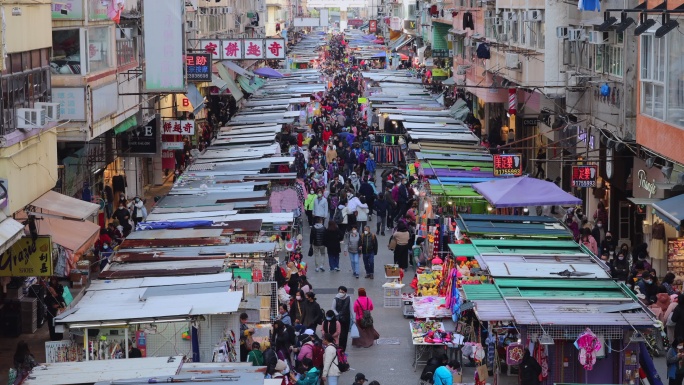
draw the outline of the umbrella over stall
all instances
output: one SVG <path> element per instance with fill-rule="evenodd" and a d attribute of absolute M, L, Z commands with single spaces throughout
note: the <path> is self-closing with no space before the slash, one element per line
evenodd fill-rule
<path fill-rule="evenodd" d="M 262 77 L 269 78 L 283 78 L 284 76 L 283 74 L 276 70 L 269 67 L 262 67 L 253 71 L 254 74 Z"/>
<path fill-rule="evenodd" d="M 491 204 L 497 208 L 506 208 L 532 206 L 559 205 L 570 205 L 581 204 L 581 200 L 559 188 L 556 184 L 542 180 L 530 177 L 513 178 L 501 179 L 473 184 L 472 188 L 479 193 Z"/>

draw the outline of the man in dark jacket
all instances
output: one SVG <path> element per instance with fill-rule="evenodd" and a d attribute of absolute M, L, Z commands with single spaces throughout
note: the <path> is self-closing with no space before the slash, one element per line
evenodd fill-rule
<path fill-rule="evenodd" d="M 323 224 L 323 218 L 317 217 L 315 225 L 311 229 L 310 236 L 310 240 L 313 250 L 314 262 L 316 267 L 316 271 L 325 271 L 324 264 L 324 256 L 326 255 L 325 240 L 325 228 Z"/>
<path fill-rule="evenodd" d="M 362 233 L 360 240 L 361 253 L 363 256 L 363 260 L 366 273 L 365 279 L 366 278 L 374 279 L 374 258 L 378 251 L 378 244 L 377 240 L 376 235 L 371 233 L 369 226 L 365 226 Z"/>
<path fill-rule="evenodd" d="M 306 302 L 304 303 L 305 309 L 304 313 L 304 318 L 301 323 L 308 329 L 316 330 L 317 326 L 322 323 L 323 316 L 320 305 L 317 303 L 314 292 L 310 291 L 306 293 Z"/>
<path fill-rule="evenodd" d="M 377 201 L 375 201 L 374 208 L 377 215 L 376 224 L 376 234 L 381 234 L 383 237 L 385 234 L 386 219 L 388 211 L 389 204 L 385 198 L 385 194 L 380 194 Z"/>
<path fill-rule="evenodd" d="M 521 384 L 530 385 L 539 385 L 540 383 L 539 376 L 542 371 L 540 364 L 532 357 L 528 349 L 525 349 L 524 357 L 520 365 Z"/>
<path fill-rule="evenodd" d="M 408 191 L 408 181 L 405 177 L 401 179 L 401 184 L 398 191 L 398 203 L 397 201 L 398 207 L 397 214 L 395 217 L 395 221 L 397 221 L 403 217 L 408 209 L 409 192 Z"/>
<path fill-rule="evenodd" d="M 674 332 L 676 341 L 682 341 L 684 338 L 684 294 L 680 294 L 678 297 L 678 304 L 675 308 L 672 313 L 671 319 L 675 324 Z"/>
<path fill-rule="evenodd" d="M 370 184 L 367 177 L 364 177 L 360 186 L 359 191 L 359 195 L 365 197 L 365 200 L 369 208 L 370 208 L 368 220 L 372 220 L 371 216 L 374 205 L 375 197 L 375 192 L 373 188 Z"/>
<path fill-rule="evenodd" d="M 386 225 L 388 230 L 392 230 L 394 227 L 394 220 L 393 220 L 397 206 L 397 204 L 392 195 L 392 189 L 395 183 L 388 182 L 384 196 L 385 196 L 385 200 L 388 204 L 387 217 L 386 221 L 387 221 Z"/>

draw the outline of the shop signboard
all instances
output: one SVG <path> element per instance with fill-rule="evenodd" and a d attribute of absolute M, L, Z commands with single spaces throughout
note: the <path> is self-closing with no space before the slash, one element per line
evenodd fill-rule
<path fill-rule="evenodd" d="M 538 125 L 539 119 L 537 118 L 523 118 L 522 121 L 522 125 L 528 127 L 534 127 Z"/>
<path fill-rule="evenodd" d="M 174 150 L 162 150 L 162 168 L 165 169 L 170 170 L 174 170 L 175 168 L 175 157 Z"/>
<path fill-rule="evenodd" d="M 522 158 L 520 154 L 496 154 L 493 156 L 494 172 L 494 176 L 522 176 Z"/>
<path fill-rule="evenodd" d="M 207 53 L 198 54 L 192 53 L 186 54 L 187 77 L 188 81 L 195 82 L 211 82 L 212 76 L 212 65 L 211 54 Z"/>
<path fill-rule="evenodd" d="M 370 20 L 369 23 L 369 33 L 373 33 L 377 32 L 377 21 L 375 20 Z"/>
<path fill-rule="evenodd" d="M 363 19 L 349 19 L 347 22 L 348 25 L 352 27 L 359 27 L 363 25 L 364 23 Z"/>
<path fill-rule="evenodd" d="M 60 117 L 65 120 L 80 121 L 86 121 L 85 100 L 85 88 L 81 87 L 54 87 L 51 89 L 52 95 L 52 101 L 60 104 Z"/>
<path fill-rule="evenodd" d="M 145 21 L 144 36 L 144 60 L 146 64 L 143 68 L 144 74 L 145 88 L 146 92 L 184 92 L 186 88 L 185 79 L 185 64 L 183 60 L 184 53 L 183 49 L 185 37 L 183 31 L 183 11 L 185 4 L 183 0 L 143 0 L 143 17 Z"/>
<path fill-rule="evenodd" d="M 83 0 L 62 0 L 58 1 L 53 1 L 51 5 L 52 7 L 52 20 L 83 20 L 84 16 L 83 9 Z"/>
<path fill-rule="evenodd" d="M 447 49 L 433 49 L 432 52 L 432 57 L 439 58 L 447 58 L 451 55 L 449 55 L 449 50 Z"/>
<path fill-rule="evenodd" d="M 572 187 L 583 188 L 591 188 L 596 187 L 597 183 L 597 179 L 598 171 L 596 165 L 584 165 L 580 166 L 572 166 L 572 176 L 571 181 Z"/>
<path fill-rule="evenodd" d="M 6 251 L 0 255 L 0 276 L 5 277 L 30 277 L 34 276 L 43 277 L 48 277 L 53 275 L 52 253 L 52 242 L 50 236 L 39 236 L 34 240 L 30 237 L 23 237 L 16 242 Z"/>
<path fill-rule="evenodd" d="M 415 30 L 416 28 L 416 21 L 414 20 L 404 20 L 404 29 L 411 30 Z"/>
<path fill-rule="evenodd" d="M 145 155 L 154 155 L 158 153 L 158 129 L 157 125 L 158 119 L 154 118 L 148 123 L 126 131 L 121 137 L 121 141 L 122 153 L 128 156 Z"/>
<path fill-rule="evenodd" d="M 163 130 L 162 131 L 163 135 L 195 135 L 195 120 L 165 120 L 162 125 Z"/>
<path fill-rule="evenodd" d="M 210 54 L 212 59 L 217 60 L 241 60 L 266 59 L 284 59 L 286 56 L 286 43 L 284 38 L 268 38 L 266 39 L 236 39 L 214 40 L 200 40 L 200 46 L 205 54 Z"/>

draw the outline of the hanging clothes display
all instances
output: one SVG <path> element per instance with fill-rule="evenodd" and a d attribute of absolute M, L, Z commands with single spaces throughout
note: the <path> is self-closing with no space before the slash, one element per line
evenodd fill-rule
<path fill-rule="evenodd" d="M 598 0 L 579 0 L 578 5 L 578 9 L 582 11 L 594 11 L 599 12 L 600 10 L 600 1 Z"/>
<path fill-rule="evenodd" d="M 405 159 L 401 149 L 398 145 L 374 145 L 372 148 L 376 163 L 383 164 L 389 163 L 393 164 L 397 164 Z"/>
<path fill-rule="evenodd" d="M 474 31 L 474 24 L 473 17 L 471 12 L 465 12 L 463 15 L 463 26 L 462 24 L 463 29 L 465 29 L 469 28 Z"/>
<path fill-rule="evenodd" d="M 581 365 L 582 364 L 585 370 L 592 370 L 593 366 L 596 362 L 596 353 L 601 350 L 602 344 L 598 337 L 588 328 L 583 332 L 574 343 L 579 350 L 578 358 Z"/>
<path fill-rule="evenodd" d="M 269 204 L 272 213 L 293 212 L 295 217 L 299 217 L 301 213 L 298 194 L 294 188 L 288 188 L 280 190 L 276 188 L 271 193 L 269 200 Z"/>

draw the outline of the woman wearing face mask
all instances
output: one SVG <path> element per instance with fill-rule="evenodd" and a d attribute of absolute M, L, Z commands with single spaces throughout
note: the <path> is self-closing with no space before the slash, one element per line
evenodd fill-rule
<path fill-rule="evenodd" d="M 617 255 L 613 262 L 612 267 L 612 276 L 616 281 L 621 282 L 625 282 L 629 274 L 629 263 L 627 257 L 620 251 Z"/>
<path fill-rule="evenodd" d="M 134 224 L 134 228 L 137 228 L 138 223 L 143 222 L 146 215 L 146 211 L 143 203 L 139 196 L 136 196 L 134 200 L 129 205 L 129 210 L 132 210 L 132 217 Z"/>
<path fill-rule="evenodd" d="M 603 255 L 608 255 L 612 258 L 614 256 L 617 245 L 617 240 L 613 238 L 612 232 L 608 231 L 605 234 L 605 239 L 601 243 L 599 252 Z"/>
<path fill-rule="evenodd" d="M 306 315 L 306 306 L 304 302 L 306 301 L 305 293 L 301 290 L 299 290 L 294 297 L 294 300 L 290 308 L 290 316 L 292 321 L 296 323 L 299 322 L 300 324 Z"/>
<path fill-rule="evenodd" d="M 313 226 L 314 222 L 313 221 L 313 214 L 314 202 L 317 196 L 313 188 L 311 188 L 305 200 L 304 205 L 306 215 L 309 226 Z"/>
<path fill-rule="evenodd" d="M 339 345 L 339 339 L 342 327 L 340 323 L 332 310 L 328 310 L 326 313 L 326 316 L 322 326 L 322 332 L 323 334 L 327 333 L 331 334 L 333 338 L 336 345 Z"/>
<path fill-rule="evenodd" d="M 584 228 L 580 239 L 580 243 L 582 244 L 590 250 L 594 255 L 598 255 L 598 249 L 596 241 L 592 235 L 590 230 L 586 228 Z"/>

